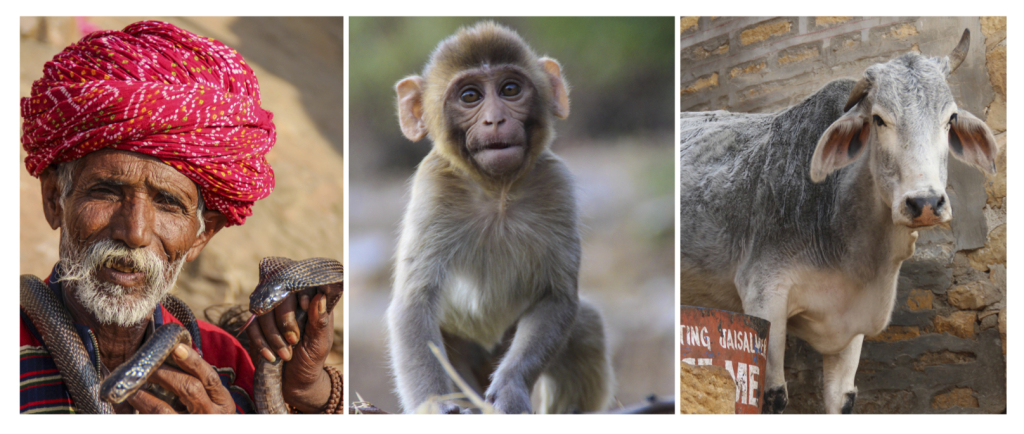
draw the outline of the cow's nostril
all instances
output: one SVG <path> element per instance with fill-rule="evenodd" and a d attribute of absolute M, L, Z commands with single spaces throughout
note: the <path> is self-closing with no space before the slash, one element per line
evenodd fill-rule
<path fill-rule="evenodd" d="M 912 198 L 908 198 L 904 201 L 912 218 L 916 218 L 916 217 L 920 216 L 922 209 L 923 205 L 919 199 Z"/>
<path fill-rule="evenodd" d="M 935 207 L 936 212 L 937 212 L 941 209 L 945 202 L 945 197 L 943 196 L 938 199 L 938 200 Z"/>

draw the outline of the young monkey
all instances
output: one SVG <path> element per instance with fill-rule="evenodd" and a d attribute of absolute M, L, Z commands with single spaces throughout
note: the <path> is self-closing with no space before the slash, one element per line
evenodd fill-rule
<path fill-rule="evenodd" d="M 391 361 L 403 409 L 410 413 L 430 398 L 455 392 L 451 379 L 426 344 L 434 342 L 468 382 L 479 390 L 496 409 L 505 413 L 532 413 L 530 397 L 535 382 L 541 381 L 541 412 L 558 413 L 600 411 L 610 403 L 614 381 L 600 312 L 577 295 L 581 243 L 572 176 L 563 162 L 548 149 L 554 135 L 553 120 L 569 116 L 568 88 L 555 59 L 537 57 L 516 32 L 490 21 L 460 30 L 437 46 L 422 75 L 405 78 L 396 85 L 400 123 L 403 134 L 414 143 L 429 135 L 434 147 L 417 168 L 402 226 L 388 318 Z M 441 413 L 469 412 L 451 400 L 440 404 Z"/>

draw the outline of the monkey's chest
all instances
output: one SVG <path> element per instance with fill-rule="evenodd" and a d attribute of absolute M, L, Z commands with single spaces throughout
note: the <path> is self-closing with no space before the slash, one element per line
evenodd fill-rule
<path fill-rule="evenodd" d="M 474 341 L 490 349 L 499 343 L 506 330 L 515 324 L 532 303 L 532 298 L 527 295 L 533 292 L 520 283 L 505 281 L 501 279 L 485 282 L 475 273 L 470 273 L 457 271 L 450 274 L 443 284 L 440 307 L 441 328 L 447 331 Z"/>
<path fill-rule="evenodd" d="M 514 202 L 501 213 L 492 203 L 481 202 L 467 210 L 453 210 L 449 216 L 453 220 L 441 226 L 449 229 L 439 238 L 446 241 L 434 252 L 441 260 L 443 271 L 439 274 L 441 328 L 490 348 L 498 343 L 507 329 L 516 323 L 532 305 L 554 289 L 574 287 L 579 255 L 579 239 L 574 220 L 559 219 L 556 213 L 534 212 L 537 204 L 526 202 Z"/>

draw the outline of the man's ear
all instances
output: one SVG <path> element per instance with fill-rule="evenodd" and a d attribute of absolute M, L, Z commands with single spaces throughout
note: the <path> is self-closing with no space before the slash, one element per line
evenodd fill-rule
<path fill-rule="evenodd" d="M 401 128 L 404 136 L 411 141 L 416 142 L 426 136 L 428 131 L 425 123 L 423 119 L 423 90 L 424 80 L 418 76 L 410 76 L 398 82 L 395 87 L 397 95 L 398 114 Z"/>
<path fill-rule="evenodd" d="M 61 193 L 58 184 L 58 175 L 56 170 L 51 166 L 44 170 L 40 176 L 41 192 L 44 215 L 52 230 L 56 230 L 60 227 L 62 211 L 60 204 L 60 197 Z"/>
<path fill-rule="evenodd" d="M 197 236 L 192 246 L 189 250 L 186 257 L 187 262 L 193 261 L 199 254 L 216 233 L 225 227 L 227 223 L 227 218 L 221 212 L 213 210 L 207 210 L 202 214 L 205 221 L 205 230 Z"/>

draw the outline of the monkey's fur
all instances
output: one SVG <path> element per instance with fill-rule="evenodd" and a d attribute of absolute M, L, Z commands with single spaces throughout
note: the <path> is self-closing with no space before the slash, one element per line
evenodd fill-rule
<path fill-rule="evenodd" d="M 577 289 L 581 250 L 573 180 L 564 163 L 547 148 L 554 137 L 554 117 L 565 118 L 569 110 L 568 92 L 557 61 L 538 57 L 514 31 L 486 21 L 459 32 L 439 44 L 421 76 L 408 77 L 397 84 L 399 120 L 406 137 L 416 142 L 429 134 L 434 146 L 417 169 L 404 219 L 397 253 L 392 300 L 387 314 L 392 365 L 403 409 L 410 413 L 430 398 L 455 392 L 452 382 L 426 345 L 429 340 L 442 349 L 467 381 L 480 389 L 497 410 L 507 413 L 531 412 L 530 394 L 536 381 L 541 383 L 541 411 L 551 413 L 599 411 L 610 403 L 614 383 L 601 315 L 593 306 L 579 299 Z M 444 402 L 439 411 L 447 413 L 468 412 L 452 402 Z"/>

